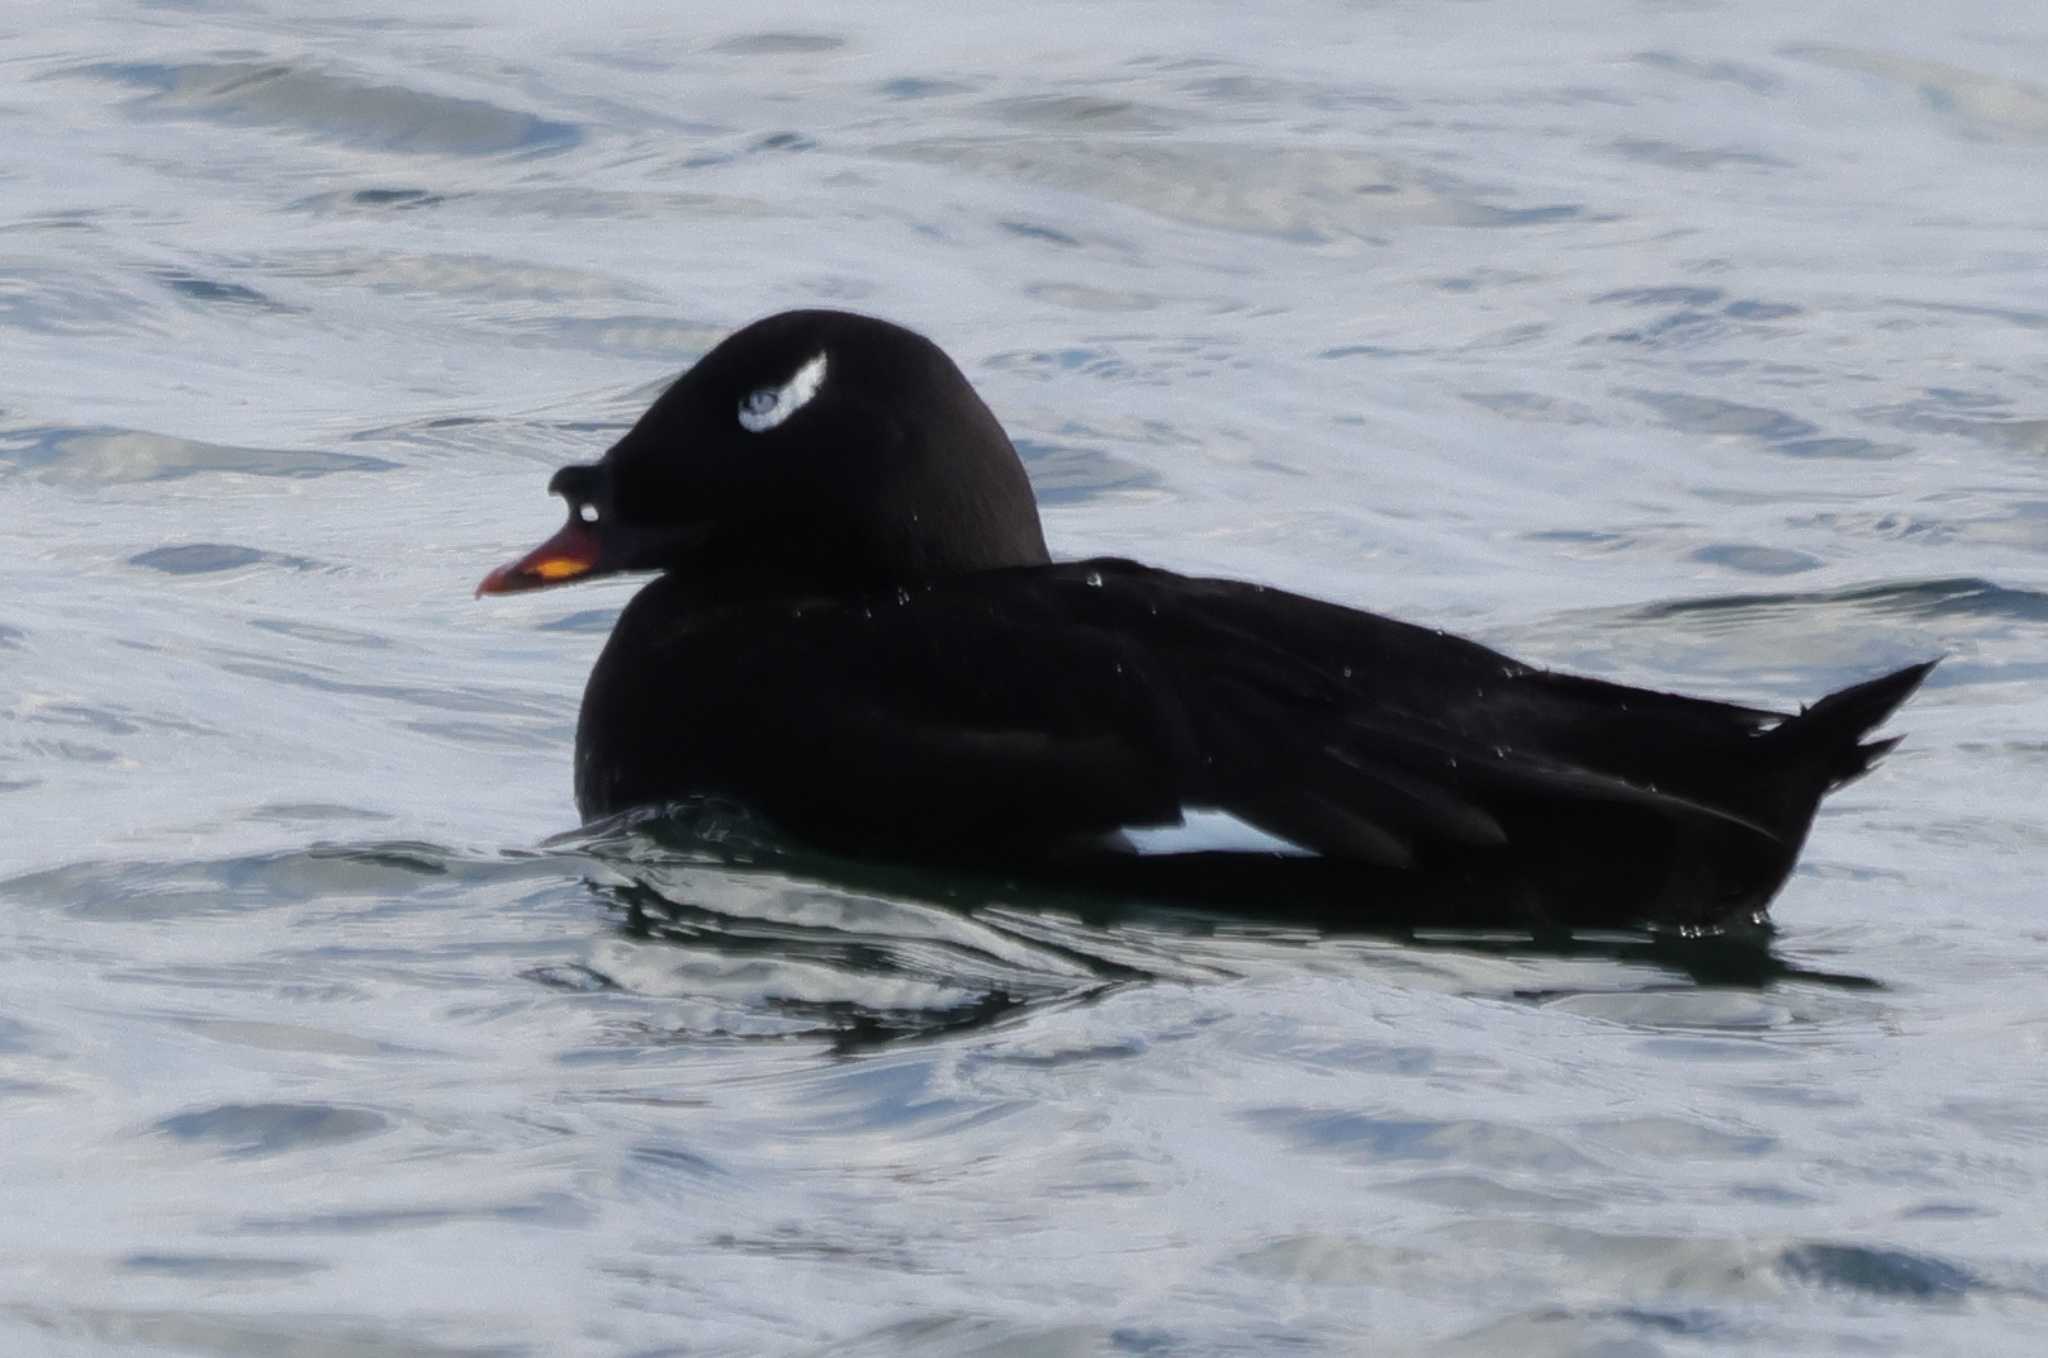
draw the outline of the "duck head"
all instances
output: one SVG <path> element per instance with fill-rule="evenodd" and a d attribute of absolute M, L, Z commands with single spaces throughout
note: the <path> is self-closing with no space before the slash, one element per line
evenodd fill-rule
<path fill-rule="evenodd" d="M 910 330 L 872 318 L 834 310 L 784 312 L 753 323 L 722 341 L 680 377 L 596 463 L 562 468 L 547 487 L 569 504 L 568 524 L 534 551 L 489 573 L 478 594 L 521 591 L 624 571 L 663 571 L 713 590 L 848 592 L 1048 559 L 1031 487 L 1009 438 L 954 363 L 933 342 Z"/>

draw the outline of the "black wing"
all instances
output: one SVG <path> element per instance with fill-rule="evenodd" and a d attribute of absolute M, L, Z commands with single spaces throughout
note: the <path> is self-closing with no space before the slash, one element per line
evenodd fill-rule
<path fill-rule="evenodd" d="M 1155 645 L 1174 656 L 1170 669 L 1198 691 L 1189 707 L 1210 722 L 1212 752 L 1235 751 L 1229 783 L 1211 790 L 1221 805 L 1252 812 L 1230 800 L 1247 786 L 1269 796 L 1334 799 L 1415 849 L 1496 847 L 1510 838 L 1502 817 L 1535 809 L 1552 829 L 1561 808 L 1630 808 L 1659 817 L 1739 827 L 1767 839 L 1784 837 L 1773 807 L 1749 795 L 1763 751 L 1753 739 L 1784 719 L 1776 713 L 1551 673 L 1450 634 L 1259 586 L 1168 574 L 1121 562 L 1082 563 L 1084 576 L 1141 602 Z M 1264 750 L 1264 762 L 1289 774 L 1289 787 L 1260 789 L 1252 768 Z M 1090 616 L 1090 596 L 1081 594 L 1079 609 Z"/>

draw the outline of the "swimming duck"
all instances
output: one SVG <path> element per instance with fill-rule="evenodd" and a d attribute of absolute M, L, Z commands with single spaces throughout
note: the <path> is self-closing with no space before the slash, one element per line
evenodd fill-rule
<path fill-rule="evenodd" d="M 625 607 L 589 679 L 576 732 L 575 797 L 585 820 L 701 795 L 736 801 L 801 843 L 861 860 L 1000 874 L 1285 914 L 1306 906 L 1365 927 L 1428 925 L 1573 929 L 1648 925 L 1707 931 L 1758 920 L 1795 861 L 1822 796 L 1865 773 L 1897 740 L 1864 738 L 1925 679 L 1931 660 L 1840 690 L 1794 715 L 1656 692 L 1545 670 L 1444 632 L 1252 583 L 1182 575 L 1121 559 L 1051 560 L 1025 469 L 998 420 L 939 346 L 907 328 L 852 313 L 809 309 L 770 316 L 733 333 L 684 373 L 596 463 L 560 469 L 548 485 L 570 508 L 561 532 L 483 579 L 480 595 L 527 590 L 623 572 L 657 572 Z"/>

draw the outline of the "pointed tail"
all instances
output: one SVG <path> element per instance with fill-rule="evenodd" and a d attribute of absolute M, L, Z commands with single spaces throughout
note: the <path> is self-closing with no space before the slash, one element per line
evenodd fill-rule
<path fill-rule="evenodd" d="M 1883 721 L 1916 690 L 1939 661 L 1926 661 L 1827 695 L 1773 731 L 1772 738 L 1798 748 L 1817 761 L 1831 791 L 1867 773 L 1879 758 L 1898 744 L 1900 736 L 1864 742 L 1861 738 Z"/>

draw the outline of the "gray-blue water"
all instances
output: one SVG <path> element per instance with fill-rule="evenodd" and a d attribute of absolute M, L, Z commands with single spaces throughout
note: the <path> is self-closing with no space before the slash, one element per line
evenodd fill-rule
<path fill-rule="evenodd" d="M 2048 1340 L 2048 88 L 2048 10 L 2022 4 L 1476 3 L 937 6 L 223 2 L 7 6 L 0 20 L 0 1352 L 240 1354 L 2035 1354 Z M 631 581 L 473 603 L 476 579 L 559 523 L 548 472 L 596 455 L 665 380 L 736 323 L 794 304 L 850 305 L 918 326 L 955 354 L 1027 451 L 1056 547 L 1247 576 L 1462 630 L 1532 659 L 1632 681 L 1780 705 L 1936 652 L 1950 658 L 1897 725 L 1910 740 L 1875 776 L 1831 800 L 1779 904 L 1775 978 L 1630 942 L 1564 956 L 1469 940 L 1398 942 L 1000 901 L 958 911 L 716 863 L 636 839 L 571 839 L 570 736 L 583 677 Z"/>

